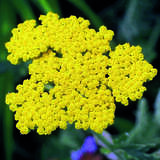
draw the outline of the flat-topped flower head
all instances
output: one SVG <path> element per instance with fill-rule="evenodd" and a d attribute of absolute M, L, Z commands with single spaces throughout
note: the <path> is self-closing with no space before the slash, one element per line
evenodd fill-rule
<path fill-rule="evenodd" d="M 111 51 L 109 55 L 110 57 L 109 62 L 110 60 L 108 75 L 109 75 L 108 80 L 108 86 L 112 89 L 112 93 L 115 98 L 116 101 L 121 103 L 125 105 L 128 105 L 128 99 L 130 99 L 133 101 L 142 97 L 143 93 L 146 89 L 147 88 L 143 86 L 143 83 L 149 80 L 152 80 L 155 75 L 157 74 L 157 70 L 153 68 L 153 66 L 146 61 L 145 62 L 144 57 L 142 53 L 141 54 L 142 48 L 139 46 L 131 46 L 127 43 L 123 45 L 118 45 L 115 50 L 116 51 Z"/>
<path fill-rule="evenodd" d="M 16 64 L 21 61 L 33 60 L 29 67 L 30 79 L 24 80 L 23 84 L 17 86 L 17 92 L 7 94 L 5 103 L 9 104 L 10 108 L 15 114 L 15 120 L 17 120 L 17 127 L 22 134 L 27 134 L 31 129 L 36 129 L 39 134 L 49 134 L 57 128 L 65 129 L 68 123 L 74 123 L 76 129 L 90 129 L 100 134 L 109 125 L 113 124 L 115 108 L 115 101 L 120 102 L 126 106 L 128 103 L 128 99 L 134 100 L 140 99 L 143 93 L 146 89 L 142 84 L 148 80 L 151 80 L 156 74 L 157 70 L 152 67 L 149 63 L 144 60 L 140 47 L 135 47 L 128 44 L 120 45 L 112 52 L 110 45 L 113 35 L 113 31 L 109 30 L 104 26 L 100 27 L 98 32 L 89 28 L 89 21 L 82 18 L 78 18 L 74 16 L 67 18 L 59 18 L 57 14 L 49 13 L 45 16 L 40 16 L 41 24 L 37 26 L 35 20 L 30 20 L 18 25 L 18 27 L 12 31 L 13 35 L 10 41 L 5 44 L 9 52 L 8 59 L 11 63 Z M 110 55 L 106 55 L 107 51 Z"/>

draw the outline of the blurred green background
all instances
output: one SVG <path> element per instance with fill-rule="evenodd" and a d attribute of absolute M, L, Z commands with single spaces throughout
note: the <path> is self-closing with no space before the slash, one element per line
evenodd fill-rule
<path fill-rule="evenodd" d="M 70 126 L 66 131 L 57 130 L 49 136 L 39 136 L 33 131 L 26 135 L 21 135 L 19 131 L 16 128 L 13 113 L 9 111 L 8 107 L 5 103 L 5 96 L 8 92 L 15 91 L 16 85 L 23 82 L 28 76 L 27 63 L 22 63 L 15 66 L 10 64 L 6 59 L 8 53 L 4 46 L 5 42 L 9 41 L 11 34 L 11 29 L 16 27 L 20 23 L 28 19 L 34 19 L 38 20 L 39 14 L 46 14 L 49 10 L 58 13 L 62 17 L 67 17 L 71 15 L 81 16 L 91 21 L 91 27 L 97 29 L 102 25 L 104 25 L 115 32 L 114 40 L 112 42 L 113 49 L 118 44 L 129 42 L 133 45 L 138 45 L 142 46 L 145 59 L 149 61 L 155 68 L 160 69 L 160 9 L 160 1 L 156 0 L 78 0 L 0 0 L 0 148 L 0 159 L 9 160 L 65 160 L 70 159 L 70 152 L 79 148 L 83 142 L 84 138 L 91 133 L 80 130 L 74 130 L 74 126 Z M 146 84 L 147 90 L 144 94 L 145 102 L 144 106 L 149 106 L 147 111 L 141 108 L 137 111 L 137 102 L 130 102 L 130 106 L 126 107 L 117 104 L 115 124 L 106 130 L 114 137 L 127 133 L 133 129 L 136 132 L 142 128 L 143 124 L 137 129 L 135 129 L 138 117 L 135 116 L 135 113 L 140 114 L 140 117 L 146 118 L 147 113 L 152 115 L 154 108 L 154 104 L 156 96 L 160 87 L 160 75 L 158 74 L 154 80 Z M 158 133 L 160 126 L 158 126 L 154 133 L 150 133 L 148 137 L 160 136 Z M 143 120 L 140 122 L 144 121 L 151 125 L 149 119 Z M 155 113 L 160 117 L 160 113 Z M 135 140 L 134 135 L 131 139 Z M 150 130 L 148 126 L 146 128 Z"/>

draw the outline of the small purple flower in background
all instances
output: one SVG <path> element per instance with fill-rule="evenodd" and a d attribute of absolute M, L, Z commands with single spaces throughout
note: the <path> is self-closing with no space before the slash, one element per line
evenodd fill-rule
<path fill-rule="evenodd" d="M 95 153 L 97 151 L 97 147 L 95 139 L 93 136 L 88 136 L 85 140 L 81 148 L 82 152 L 85 153 L 89 152 L 90 153 Z"/>
<path fill-rule="evenodd" d="M 97 160 L 101 160 L 101 157 L 98 155 L 94 155 L 98 148 L 96 144 L 95 138 L 92 136 L 88 136 L 85 140 L 82 146 L 79 150 L 75 151 L 72 151 L 71 156 L 71 160 L 85 160 L 83 159 L 88 160 L 94 160 L 92 159 Z"/>
<path fill-rule="evenodd" d="M 83 152 L 80 150 L 82 149 L 80 149 L 76 151 L 72 151 L 71 154 L 71 160 L 80 160 L 81 156 L 82 158 Z"/>

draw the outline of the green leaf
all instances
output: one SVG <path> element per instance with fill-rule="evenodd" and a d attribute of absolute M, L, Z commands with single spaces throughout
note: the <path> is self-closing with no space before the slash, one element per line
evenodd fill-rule
<path fill-rule="evenodd" d="M 118 149 L 114 151 L 114 155 L 115 153 L 118 157 L 118 160 L 137 160 L 139 159 L 134 159 L 136 158 L 128 154 L 125 150 L 121 149 Z"/>
<path fill-rule="evenodd" d="M 126 144 L 126 142 L 129 137 L 129 133 L 127 132 L 119 135 L 115 138 L 114 137 L 114 142 L 115 146 L 114 147 L 116 146 L 116 148 L 120 148 L 120 146 Z"/>
<path fill-rule="evenodd" d="M 144 98 L 140 100 L 139 99 L 138 105 L 138 109 L 136 115 L 136 121 L 137 119 L 136 124 L 138 126 L 142 126 L 140 127 L 145 126 L 149 123 L 148 122 L 147 120 L 149 119 L 148 107 L 149 109 L 148 104 L 148 103 L 146 99 Z"/>
<path fill-rule="evenodd" d="M 132 150 L 132 151 L 137 150 L 142 152 L 146 152 L 150 149 L 156 147 L 157 144 L 153 143 L 138 144 L 131 143 L 133 144 L 125 144 L 121 145 L 121 149 L 123 149 L 127 151 L 128 149 L 129 151 Z"/>
<path fill-rule="evenodd" d="M 30 5 L 27 0 L 9 0 L 11 1 L 10 4 L 11 2 L 19 14 L 22 19 L 24 20 L 31 19 L 35 19 L 35 16 Z"/>
<path fill-rule="evenodd" d="M 80 143 L 78 142 L 82 141 L 82 140 L 84 137 L 83 131 L 82 133 L 80 130 L 75 130 L 75 129 L 72 125 L 68 125 L 68 127 L 64 132 L 63 130 L 60 134 L 60 142 L 61 144 L 67 146 L 65 147 L 69 147 L 73 149 L 77 149 L 80 145 Z"/>
<path fill-rule="evenodd" d="M 47 13 L 51 11 L 55 13 L 59 13 L 57 14 L 61 15 L 61 10 L 59 5 L 59 1 L 57 0 L 30 0 L 34 3 L 35 3 L 36 6 L 39 7 L 39 8 L 42 12 L 46 14 Z"/>
<path fill-rule="evenodd" d="M 144 59 L 148 61 L 149 62 L 151 62 L 156 58 L 157 54 L 155 51 L 156 50 L 152 47 L 151 46 L 148 42 L 147 40 L 146 42 L 146 39 L 141 38 L 136 40 L 138 42 L 136 44 L 140 45 L 142 47 L 142 51 L 144 55 Z"/>
<path fill-rule="evenodd" d="M 110 149 L 105 148 L 101 147 L 103 148 L 100 148 L 100 152 L 103 154 L 108 154 L 112 152 Z"/>
<path fill-rule="evenodd" d="M 59 2 L 59 0 L 48 0 L 49 3 L 52 8 L 53 12 L 58 13 L 61 17 L 62 15 L 61 10 Z"/>
<path fill-rule="evenodd" d="M 4 107 L 2 108 L 3 110 L 3 133 L 4 149 L 6 160 L 12 160 L 13 151 L 14 147 L 13 132 L 13 114 L 9 109 L 9 108 L 5 103 L 5 96 L 8 92 L 13 90 L 13 76 L 11 72 L 6 72 L 8 73 L 1 74 L 0 77 L 0 99 L 1 99 L 0 103 L 0 107 Z"/>
<path fill-rule="evenodd" d="M 153 153 L 152 154 L 155 159 L 155 160 L 159 160 L 160 158 L 160 150 L 159 150 L 157 151 L 156 151 Z"/>
<path fill-rule="evenodd" d="M 151 33 L 149 37 L 148 44 L 148 46 L 152 49 L 154 49 L 156 44 L 157 44 L 158 38 L 159 40 L 160 30 L 160 24 L 159 17 L 157 17 L 155 26 L 153 27 Z"/>
<path fill-rule="evenodd" d="M 131 145 L 127 145 L 120 148 L 122 149 L 129 155 L 133 158 L 133 156 L 135 160 L 145 160 L 143 159 L 147 160 L 150 160 L 154 158 L 152 154 L 147 154 L 146 151 L 147 151 L 151 148 L 155 146 L 155 144 L 147 144 L 149 145 L 143 144 L 129 144 Z"/>
<path fill-rule="evenodd" d="M 150 62 L 154 60 L 156 58 L 157 54 L 155 50 L 155 47 L 158 41 L 160 33 L 160 26 L 159 15 L 152 12 L 154 6 L 155 8 L 157 1 L 155 0 L 151 0 L 153 1 L 147 0 L 140 0 L 142 1 L 136 0 L 129 0 L 128 2 L 128 6 L 127 6 L 125 15 L 123 19 L 123 20 L 120 21 L 119 34 L 120 39 L 124 41 L 128 41 L 135 45 L 138 45 L 142 46 L 145 59 Z"/>
<path fill-rule="evenodd" d="M 156 159 L 154 157 L 154 153 L 148 153 L 149 151 L 154 149 L 155 151 L 155 148 L 159 148 L 160 146 L 160 140 L 158 139 L 154 139 L 153 141 L 145 142 L 147 143 L 138 144 L 132 143 L 128 143 L 124 140 L 127 138 L 123 138 L 122 136 L 117 140 L 119 141 L 114 141 L 115 143 L 113 144 L 115 144 L 113 148 L 115 148 L 111 151 L 114 153 L 120 158 L 118 159 L 135 160 L 145 160 L 143 159 L 147 160 L 152 159 L 152 160 Z M 101 150 L 104 151 L 105 153 L 105 150 Z"/>
<path fill-rule="evenodd" d="M 113 145 L 110 139 L 109 138 L 109 137 L 104 136 L 102 132 L 102 134 L 95 133 L 91 131 L 98 143 L 101 143 L 101 145 L 108 149 L 112 151 L 113 149 Z M 104 130 L 103 132 L 105 132 Z"/>
<path fill-rule="evenodd" d="M 1 23 L 0 28 L 0 38 L 1 36 L 0 41 L 0 59 L 1 61 L 5 61 L 6 60 L 6 56 L 7 56 L 6 50 L 4 45 L 6 41 L 8 41 L 10 35 L 11 35 L 10 31 L 15 24 L 16 19 L 15 16 L 15 11 L 9 3 L 8 4 L 6 0 L 1 0 L 0 3 L 0 18 L 1 22 L 0 23 Z"/>
<path fill-rule="evenodd" d="M 3 40 L 6 41 L 9 38 L 7 37 L 11 35 L 10 34 L 9 30 L 15 25 L 16 21 L 16 16 L 14 15 L 16 15 L 15 11 L 11 5 L 5 0 L 1 0 L 0 3 L 0 18 L 1 22 L 0 29 L 0 35 L 3 36 Z M 2 37 L 1 40 L 2 42 Z M 1 45 L 3 45 L 2 43 Z M 5 37 L 5 40 L 4 39 Z"/>
<path fill-rule="evenodd" d="M 98 29 L 100 26 L 104 24 L 101 18 L 95 13 L 94 12 L 90 7 L 85 1 L 86 0 L 67 0 L 70 2 L 83 12 L 91 21 L 94 26 Z"/>
<path fill-rule="evenodd" d="M 116 117 L 114 123 L 115 128 L 121 133 L 127 132 L 131 130 L 132 129 L 134 124 L 130 121 L 126 119 L 118 117 Z"/>
<path fill-rule="evenodd" d="M 159 88 L 158 92 L 154 105 L 154 110 L 155 108 L 154 113 L 154 119 L 156 123 L 160 126 L 160 90 Z"/>
<path fill-rule="evenodd" d="M 127 138 L 128 143 L 133 142 L 141 142 L 145 141 L 146 131 L 147 128 L 151 126 L 150 125 L 148 122 L 150 121 L 150 116 L 148 112 L 148 104 L 146 99 L 145 98 L 141 99 L 138 103 L 138 109 L 136 115 L 136 122 L 135 126 L 131 132 L 129 134 L 128 140 Z"/>
<path fill-rule="evenodd" d="M 63 130 L 59 131 L 61 132 L 56 136 L 57 135 L 51 135 L 48 140 L 44 143 L 42 148 L 41 153 L 42 160 L 49 159 L 58 159 L 63 160 L 68 158 L 69 157 L 72 150 L 76 150 L 80 148 L 82 144 L 82 142 L 85 136 L 84 137 L 84 132 L 83 132 L 80 130 L 75 130 L 73 126 L 74 125 L 69 125 L 65 131 Z M 65 154 L 62 154 L 62 150 L 64 152 Z"/>

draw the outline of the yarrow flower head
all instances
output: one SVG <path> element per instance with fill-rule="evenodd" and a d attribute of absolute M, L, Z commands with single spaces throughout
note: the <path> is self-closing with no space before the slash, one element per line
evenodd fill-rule
<path fill-rule="evenodd" d="M 140 47 L 131 46 L 127 43 L 123 45 L 118 45 L 112 52 L 110 45 L 114 32 L 103 26 L 100 27 L 98 32 L 89 28 L 89 21 L 82 18 L 78 18 L 74 16 L 67 18 L 59 18 L 57 14 L 49 12 L 47 15 L 41 15 L 39 19 L 42 23 L 38 26 L 34 20 L 30 20 L 18 25 L 18 27 L 12 30 L 13 37 L 6 43 L 6 47 L 10 53 L 7 58 L 12 64 L 16 64 L 22 61 L 33 60 L 29 67 L 30 78 L 25 80 L 22 84 L 17 86 L 17 92 L 7 94 L 6 101 L 12 111 L 15 112 L 15 120 L 17 120 L 17 127 L 22 134 L 27 134 L 31 129 L 36 129 L 39 134 L 49 134 L 57 128 L 65 129 L 68 123 L 74 123 L 76 129 L 82 129 L 87 130 L 88 128 L 100 134 L 107 126 L 112 124 L 114 119 L 115 105 L 115 101 L 120 102 L 127 106 L 129 99 L 134 101 L 141 98 L 143 93 L 147 89 L 142 85 L 145 81 L 152 80 L 157 73 L 157 71 L 152 65 L 145 61 Z"/>

